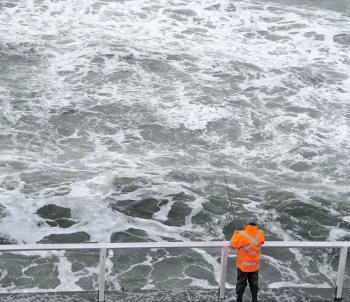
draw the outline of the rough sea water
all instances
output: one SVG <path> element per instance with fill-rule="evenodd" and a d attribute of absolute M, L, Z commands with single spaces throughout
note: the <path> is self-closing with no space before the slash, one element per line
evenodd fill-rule
<path fill-rule="evenodd" d="M 0 243 L 19 243 L 221 240 L 229 239 L 233 230 L 241 228 L 248 217 L 255 215 L 269 240 L 350 240 L 350 1 L 283 1 L 175 0 L 1 0 L 0 6 Z M 289 258 L 294 265 L 292 272 L 306 261 L 317 272 L 322 271 L 325 286 L 332 285 L 337 263 L 335 253 L 322 251 L 318 258 L 311 253 L 306 256 L 294 250 L 280 262 L 273 255 L 265 261 L 280 272 Z M 231 208 L 222 171 L 227 175 L 232 202 Z M 309 283 L 296 273 L 290 282 Z"/>

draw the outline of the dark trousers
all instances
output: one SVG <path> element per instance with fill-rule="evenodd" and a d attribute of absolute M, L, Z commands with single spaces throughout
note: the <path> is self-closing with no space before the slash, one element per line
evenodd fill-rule
<path fill-rule="evenodd" d="M 253 302 L 257 302 L 257 296 L 259 288 L 258 285 L 258 277 L 259 271 L 253 272 L 244 272 L 239 269 L 237 269 L 237 282 L 236 287 L 237 301 L 242 301 L 242 299 L 245 289 L 247 285 L 247 281 L 248 279 L 250 289 L 252 296 L 252 300 Z"/>

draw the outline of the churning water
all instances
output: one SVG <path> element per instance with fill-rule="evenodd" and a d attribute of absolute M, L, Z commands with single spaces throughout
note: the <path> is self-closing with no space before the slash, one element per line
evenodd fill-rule
<path fill-rule="evenodd" d="M 268 239 L 350 240 L 350 5 L 348 1 L 315 1 L 143 0 L 7 0 L 0 3 L 0 239 L 5 243 L 160 240 L 222 240 L 243 225 L 246 218 L 255 215 L 266 232 Z M 233 218 L 221 169 L 225 171 L 230 187 L 234 211 Z"/>

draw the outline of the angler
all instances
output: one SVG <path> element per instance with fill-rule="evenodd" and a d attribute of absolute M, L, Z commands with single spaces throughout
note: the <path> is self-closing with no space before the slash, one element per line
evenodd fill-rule
<path fill-rule="evenodd" d="M 243 231 L 235 231 L 231 239 L 231 244 L 232 248 L 237 249 L 237 260 L 236 264 L 237 272 L 237 282 L 236 286 L 237 302 L 243 302 L 243 296 L 248 280 L 252 297 L 252 302 L 258 302 L 258 279 L 260 266 L 261 250 L 261 245 L 263 245 L 265 241 L 265 235 L 264 231 L 258 229 L 255 218 L 249 218 Z"/>

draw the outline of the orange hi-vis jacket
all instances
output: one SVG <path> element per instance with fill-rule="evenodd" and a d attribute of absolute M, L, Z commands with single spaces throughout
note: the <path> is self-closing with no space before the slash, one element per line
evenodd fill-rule
<path fill-rule="evenodd" d="M 260 246 L 264 244 L 265 240 L 265 235 L 264 231 L 258 229 L 257 226 L 247 225 L 243 231 L 236 231 L 233 235 L 231 239 L 231 245 L 233 249 L 238 249 L 236 267 L 244 272 L 254 272 L 260 270 L 260 265 L 261 251 Z"/>

